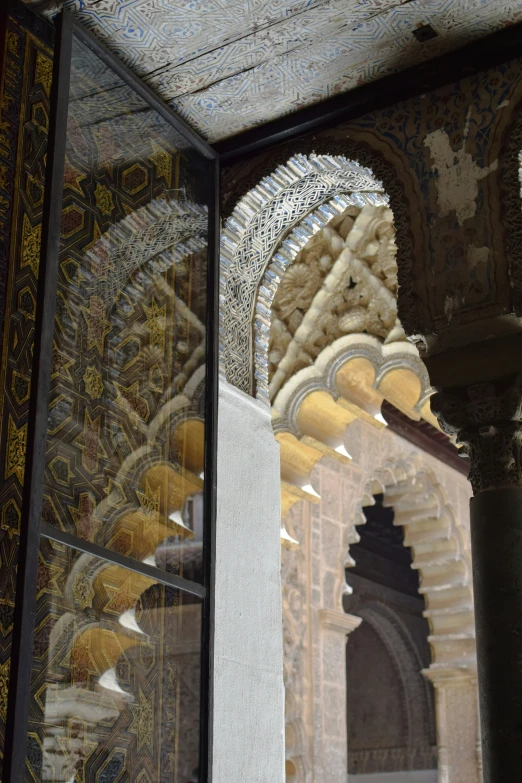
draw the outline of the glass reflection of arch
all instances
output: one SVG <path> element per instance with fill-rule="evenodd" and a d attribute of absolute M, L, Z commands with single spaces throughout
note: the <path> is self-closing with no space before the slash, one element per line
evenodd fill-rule
<path fill-rule="evenodd" d="M 78 504 L 71 532 L 142 560 L 153 555 L 157 544 L 171 533 L 188 534 L 179 515 L 187 496 L 202 489 L 204 432 L 184 421 L 188 414 L 197 415 L 183 390 L 190 378 L 205 362 L 204 302 L 200 292 L 199 312 L 193 312 L 182 296 L 188 274 L 204 281 L 202 252 L 205 248 L 206 209 L 172 199 L 158 199 L 114 226 L 90 249 L 81 265 L 79 286 L 65 280 L 61 326 L 56 335 L 55 351 L 58 357 L 80 352 L 82 396 L 64 398 L 57 383 L 49 406 L 56 411 L 56 426 L 49 437 L 49 450 L 63 448 L 63 428 L 59 417 L 68 402 L 73 409 L 80 434 L 70 438 L 84 474 L 98 478 L 103 472 L 106 485 L 96 498 L 88 489 Z M 167 464 L 183 466 L 187 440 L 181 433 L 191 427 L 189 468 L 181 475 Z M 54 525 L 53 498 L 47 497 L 46 521 Z M 129 547 L 117 533 L 127 515 L 124 537 L 132 541 Z M 173 341 L 181 342 L 184 352 L 173 358 Z M 154 503 L 156 507 L 156 531 L 151 530 Z M 177 454 L 170 446 L 178 437 Z M 158 511 L 167 524 L 160 525 Z M 56 460 L 66 462 L 61 453 Z"/>
<path fill-rule="evenodd" d="M 209 166 L 168 118 L 111 68 L 110 59 L 78 35 L 74 37 L 65 158 L 65 173 L 44 494 L 27 763 L 31 780 L 59 783 L 172 780 L 195 783 L 205 771 L 199 767 L 202 606 L 206 592 L 202 561 L 207 319 L 207 248 L 208 214 L 205 205 Z"/>
<path fill-rule="evenodd" d="M 60 678 L 56 668 L 57 653 L 68 670 L 69 686 L 48 690 L 45 718 L 52 728 L 42 741 L 42 779 L 55 780 L 58 768 L 66 781 L 85 757 L 64 733 L 60 745 L 68 750 L 64 758 L 56 744 L 57 732 L 65 732 L 63 721 L 82 720 L 90 708 L 101 722 L 118 723 L 135 702 L 130 689 L 129 666 L 138 678 L 142 655 L 160 655 L 161 638 L 146 626 L 146 615 L 175 605 L 177 591 L 84 553 L 75 560 L 65 586 L 66 601 L 77 611 L 62 616 L 58 634 L 50 637 L 48 676 Z M 188 498 L 203 491 L 204 425 L 201 413 L 205 354 L 198 343 L 176 377 L 169 377 L 164 366 L 158 375 L 169 383 L 157 392 L 156 414 L 149 424 L 143 420 L 134 398 L 121 407 L 121 419 L 127 418 L 134 424 L 133 450 L 126 454 L 115 476 L 108 481 L 108 490 L 90 510 L 91 519 L 96 519 L 96 543 L 158 566 L 178 575 L 202 581 L 202 529 L 198 542 L 192 545 L 188 575 L 183 572 L 184 543 L 194 537 L 194 530 L 185 525 L 182 512 Z M 118 355 L 118 346 L 132 340 L 143 324 L 127 326 L 120 302 L 136 302 L 154 314 L 155 293 L 174 302 L 173 315 L 182 310 L 204 341 L 205 327 L 176 294 L 174 286 L 165 285 L 165 275 L 205 248 L 205 211 L 191 205 L 159 201 L 132 215 L 133 231 L 118 225 L 91 250 L 92 276 L 84 287 L 72 293 L 66 304 L 77 325 L 75 335 L 78 346 L 91 325 L 83 323 L 84 302 L 104 305 L 94 313 L 114 331 L 119 330 L 106 347 L 108 372 L 95 389 L 92 375 L 83 377 L 88 397 L 99 406 L 113 404 L 126 384 L 124 363 Z M 185 626 L 184 647 L 198 647 L 201 628 L 199 601 L 184 607 Z M 118 263 L 123 285 L 116 287 L 108 285 L 107 268 Z M 111 592 L 117 624 L 104 620 L 103 602 Z M 175 319 L 164 314 L 158 327 L 165 333 L 176 333 Z M 99 744 L 96 753 L 110 759 L 111 734 Z M 197 757 L 198 731 L 188 739 L 192 757 Z M 54 524 L 52 499 L 45 507 L 46 521 Z M 198 675 L 198 664 L 192 655 L 188 679 Z M 79 516 L 75 533 L 90 537 Z M 85 732 L 81 747 L 92 745 L 92 732 Z M 140 237 L 143 264 L 137 251 L 137 228 L 143 232 Z M 112 757 L 106 769 L 120 769 Z M 154 557 L 161 543 L 163 557 Z M 164 220 L 149 221 L 159 213 Z M 65 347 L 57 340 L 57 352 Z M 144 396 L 142 404 L 152 408 Z M 142 301 L 146 292 L 149 304 Z M 64 700 L 69 714 L 63 712 Z M 126 242 L 117 241 L 127 234 Z M 191 709 L 198 713 L 197 703 Z"/>

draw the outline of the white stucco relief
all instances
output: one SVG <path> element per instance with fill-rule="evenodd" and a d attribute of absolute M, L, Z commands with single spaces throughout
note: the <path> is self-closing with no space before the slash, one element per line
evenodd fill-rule
<path fill-rule="evenodd" d="M 221 367 L 230 382 L 271 407 L 272 423 L 281 450 L 282 580 L 286 731 L 286 783 L 346 783 L 347 763 L 345 652 L 346 636 L 361 620 L 344 612 L 345 570 L 352 562 L 348 547 L 359 539 L 355 526 L 364 522 L 362 507 L 371 504 L 377 485 L 395 509 L 398 524 L 403 525 L 427 601 L 426 615 L 431 627 L 432 665 L 426 672 L 441 696 L 439 764 L 445 783 L 477 783 L 475 649 L 467 515 L 469 488 L 464 477 L 387 431 L 380 410 L 383 398 L 416 421 L 421 418 L 435 425 L 428 406 L 429 380 L 415 346 L 407 341 L 396 315 L 397 278 L 395 232 L 392 213 L 371 172 L 340 158 L 296 156 L 243 198 L 222 233 L 221 324 Z M 453 154 L 448 136 L 432 134 L 425 143 L 431 145 L 443 211 L 456 210 L 459 222 L 474 214 L 479 181 L 495 166 L 482 170 L 464 149 Z M 455 698 L 468 715 L 462 764 L 456 753 Z M 478 271 L 488 260 L 483 248 L 473 248 L 469 262 Z M 353 191 L 352 175 L 362 177 Z M 248 289 L 248 303 L 238 296 Z"/>

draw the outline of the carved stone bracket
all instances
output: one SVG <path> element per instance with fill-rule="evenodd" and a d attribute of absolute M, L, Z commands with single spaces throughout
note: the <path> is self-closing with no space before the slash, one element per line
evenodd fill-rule
<path fill-rule="evenodd" d="M 339 632 L 346 635 L 358 628 L 362 621 L 362 618 L 336 610 L 323 609 L 318 612 L 322 627 Z"/>
<path fill-rule="evenodd" d="M 485 490 L 509 487 L 522 487 L 522 374 L 494 382 L 482 383 L 438 393 L 431 398 L 432 411 L 437 417 L 441 427 L 446 433 L 455 437 L 462 446 L 460 451 L 469 457 L 470 463 L 469 479 L 475 493 Z"/>

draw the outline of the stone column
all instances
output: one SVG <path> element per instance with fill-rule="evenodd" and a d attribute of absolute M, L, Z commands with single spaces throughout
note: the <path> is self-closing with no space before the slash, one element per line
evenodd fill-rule
<path fill-rule="evenodd" d="M 511 377 L 489 383 L 481 383 L 437 393 L 432 399 L 432 408 L 444 430 L 457 438 L 470 460 L 470 480 L 475 494 L 471 502 L 471 529 L 477 646 L 478 676 L 483 747 L 483 783 L 520 783 L 522 775 L 522 376 Z"/>
<path fill-rule="evenodd" d="M 336 610 L 323 609 L 318 611 L 321 657 L 321 695 L 322 739 L 321 780 L 330 783 L 346 783 L 348 763 L 347 756 L 347 694 L 345 669 L 347 636 L 361 624 L 361 618 Z"/>
<path fill-rule="evenodd" d="M 439 669 L 435 666 L 422 672 L 431 681 L 435 687 L 436 707 L 438 763 L 438 783 L 481 783 L 479 764 L 477 756 L 478 714 L 476 672 L 465 669 L 443 667 Z"/>

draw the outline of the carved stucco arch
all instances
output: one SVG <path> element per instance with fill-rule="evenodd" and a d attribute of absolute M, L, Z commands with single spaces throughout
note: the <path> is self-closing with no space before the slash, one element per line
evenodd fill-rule
<path fill-rule="evenodd" d="M 349 552 L 350 544 L 359 542 L 357 527 L 366 521 L 363 508 L 374 503 L 373 495 L 383 492 L 384 503 L 394 508 L 396 522 L 405 528 L 405 546 L 412 546 L 414 566 L 419 570 L 422 593 L 426 600 L 426 614 L 430 627 L 429 642 L 432 654 L 430 673 L 458 670 L 473 674 L 476 667 L 470 549 L 467 531 L 459 526 L 443 489 L 421 455 L 411 454 L 391 458 L 367 477 L 361 495 L 344 527 L 339 560 L 338 579 L 333 588 L 332 603 L 328 597 L 325 604 L 339 614 L 343 611 L 343 597 L 347 591 L 345 568 L 355 564 Z M 306 735 L 301 698 L 298 694 L 299 666 L 308 645 L 305 635 L 299 632 L 301 602 L 295 586 L 296 576 L 303 568 L 304 555 L 298 547 L 283 573 L 283 587 L 285 599 L 285 622 L 289 624 L 291 657 L 285 661 L 289 674 L 285 677 L 287 692 L 286 725 L 291 728 L 292 744 L 287 747 L 287 757 L 297 769 L 295 783 L 308 783 L 310 775 L 308 749 L 300 739 Z M 370 616 L 354 606 L 354 615 L 348 615 L 353 621 L 358 617 L 369 620 Z M 419 678 L 417 685 L 425 694 L 430 688 Z M 380 614 L 389 620 L 385 607 L 379 607 Z M 391 634 L 380 623 L 382 634 Z M 416 675 L 421 672 L 422 665 L 419 659 Z M 431 714 L 426 719 L 433 721 L 435 715 Z"/>
<path fill-rule="evenodd" d="M 220 318 L 220 348 L 221 370 L 229 382 L 248 394 L 255 395 L 254 376 L 258 385 L 259 399 L 268 403 L 267 387 L 268 383 L 267 366 L 268 334 L 270 322 L 270 306 L 285 271 L 313 235 L 349 206 L 379 206 L 389 203 L 382 186 L 373 176 L 371 171 L 344 157 L 312 154 L 292 157 L 241 199 L 226 222 L 221 237 Z M 256 345 L 253 339 L 254 318 L 256 321 Z"/>
<path fill-rule="evenodd" d="M 336 400 L 340 398 L 336 377 L 339 370 L 353 358 L 363 358 L 368 360 L 375 370 L 374 389 L 384 377 L 395 369 L 410 369 L 420 381 L 420 394 L 412 412 L 420 415 L 421 409 L 432 394 L 428 373 L 415 347 L 410 342 L 400 341 L 384 344 L 371 335 L 361 334 L 351 334 L 340 338 L 322 351 L 312 365 L 297 372 L 288 380 L 273 401 L 274 430 L 287 428 L 298 436 L 300 435 L 296 422 L 299 406 L 304 398 L 313 391 L 326 391 Z"/>
<path fill-rule="evenodd" d="M 410 169 L 406 156 L 388 139 L 368 129 L 362 130 L 349 124 L 323 132 L 318 136 L 312 135 L 287 143 L 234 166 L 223 172 L 223 214 L 227 217 L 231 214 L 236 204 L 255 188 L 261 179 L 268 176 L 297 152 L 303 155 L 343 156 L 370 170 L 378 182 L 382 184 L 393 213 L 396 234 L 398 277 L 399 282 L 398 307 L 401 321 L 408 334 L 417 334 L 425 320 L 425 294 L 414 268 L 421 268 L 429 248 L 421 189 L 415 173 Z"/>
<path fill-rule="evenodd" d="M 450 666 L 473 669 L 476 665 L 471 556 L 468 535 L 457 523 L 453 510 L 447 500 L 443 489 L 430 469 L 423 464 L 422 458 L 412 455 L 411 457 L 389 460 L 367 480 L 362 497 L 355 507 L 353 517 L 345 532 L 344 553 L 340 563 L 339 588 L 337 600 L 338 608 L 342 608 L 342 599 L 348 588 L 345 579 L 345 569 L 355 564 L 349 552 L 350 545 L 359 541 L 356 527 L 366 523 L 363 507 L 374 504 L 374 494 L 383 493 L 383 504 L 394 508 L 394 524 L 403 526 L 405 531 L 405 545 L 411 547 L 413 562 L 412 567 L 419 571 L 420 591 L 426 602 L 425 614 L 430 626 L 429 642 L 432 654 L 431 670 Z"/>

